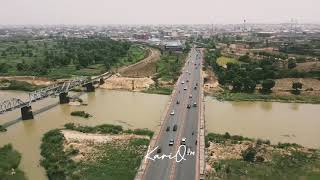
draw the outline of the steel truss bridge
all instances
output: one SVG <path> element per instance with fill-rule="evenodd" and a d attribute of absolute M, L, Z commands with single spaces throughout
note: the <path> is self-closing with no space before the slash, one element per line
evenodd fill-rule
<path fill-rule="evenodd" d="M 62 83 L 57 83 L 35 91 L 29 93 L 29 97 L 28 98 L 24 100 L 16 98 L 11 98 L 11 99 L 0 102 L 0 114 L 1 114 L 20 108 L 27 106 L 31 106 L 31 103 L 46 98 L 50 96 L 56 96 L 62 93 L 66 93 L 76 87 L 81 86 L 98 81 L 104 78 L 105 77 L 107 78 L 111 76 L 111 73 L 105 73 L 101 75 L 93 78 L 88 78 L 84 77 L 76 78 L 69 80 L 66 81 Z"/>

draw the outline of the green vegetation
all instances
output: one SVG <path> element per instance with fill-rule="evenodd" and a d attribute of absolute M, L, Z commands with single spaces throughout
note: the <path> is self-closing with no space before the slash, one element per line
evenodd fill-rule
<path fill-rule="evenodd" d="M 240 62 L 236 60 L 237 59 L 221 56 L 223 57 L 219 57 L 217 60 L 217 64 L 221 66 L 224 66 L 228 64 L 229 63 L 237 64 Z"/>
<path fill-rule="evenodd" d="M 125 64 L 136 62 L 146 56 L 146 51 L 139 45 L 135 45 L 125 42 L 114 41 L 108 38 L 98 37 L 90 37 L 86 39 L 80 38 L 40 39 L 42 40 L 20 40 L 4 41 L 0 43 L 0 75 L 22 75 L 43 76 L 51 78 L 65 78 L 74 75 L 82 75 L 87 76 L 96 75 L 109 70 L 110 68 L 119 66 Z"/>
<path fill-rule="evenodd" d="M 128 55 L 120 59 L 120 61 L 117 65 L 117 66 L 121 66 L 131 64 L 133 64 L 143 59 L 148 56 L 148 54 L 147 52 L 142 46 L 138 45 L 132 45 L 129 49 L 127 54 Z"/>
<path fill-rule="evenodd" d="M 222 179 L 289 179 L 320 179 L 320 174 L 319 170 L 320 166 L 320 151 L 318 150 L 304 148 L 300 145 L 287 143 L 280 143 L 277 145 L 270 145 L 270 141 L 257 140 L 257 141 L 243 137 L 243 140 L 237 140 L 237 146 L 247 147 L 241 153 L 242 159 L 237 159 L 235 155 L 234 158 L 223 159 L 219 159 L 213 162 L 212 166 L 215 170 L 209 175 L 209 179 L 213 179 L 217 178 Z M 222 148 L 226 148 L 224 153 L 233 153 L 228 150 L 233 145 L 228 142 L 233 141 L 231 137 L 227 132 L 225 135 L 210 133 L 206 138 L 213 142 L 220 144 Z M 244 140 L 249 141 L 251 143 L 240 142 Z"/>
<path fill-rule="evenodd" d="M 1 124 L 0 127 L 0 132 L 6 132 L 7 130 L 8 129 L 4 128 Z"/>
<path fill-rule="evenodd" d="M 120 134 L 124 133 L 140 135 L 146 135 L 150 137 L 154 136 L 153 135 L 153 132 L 149 130 L 145 129 L 125 130 L 123 130 L 122 126 L 118 125 L 105 124 L 101 125 L 93 126 L 95 127 L 89 126 L 76 125 L 73 123 L 68 123 L 64 125 L 66 129 L 73 130 L 85 133 L 89 133 L 108 134 Z"/>
<path fill-rule="evenodd" d="M 205 146 L 208 147 L 209 147 L 209 141 L 215 142 L 218 143 L 225 143 L 225 141 L 230 140 L 231 140 L 231 142 L 236 144 L 237 143 L 240 141 L 247 140 L 252 140 L 252 139 L 237 135 L 235 135 L 231 136 L 227 131 L 226 133 L 222 135 L 223 134 L 210 133 L 209 132 L 205 138 Z"/>
<path fill-rule="evenodd" d="M 293 88 L 292 93 L 296 95 L 300 94 L 300 90 L 302 89 L 303 84 L 300 82 L 293 82 L 292 85 L 292 90 Z"/>
<path fill-rule="evenodd" d="M 248 93 L 233 93 L 226 91 L 222 93 L 217 93 L 214 95 L 217 99 L 218 100 L 223 101 L 221 100 L 228 101 L 264 101 L 269 102 L 267 101 L 276 102 L 280 102 L 299 103 L 303 103 L 320 104 L 320 97 L 318 96 L 303 96 L 299 95 L 293 96 L 275 95 L 271 94 Z"/>
<path fill-rule="evenodd" d="M 39 86 L 31 84 L 27 82 L 22 81 L 10 80 L 0 80 L 0 90 L 12 90 L 29 91 L 33 91 L 43 87 L 44 86 Z"/>
<path fill-rule="evenodd" d="M 18 167 L 20 163 L 21 157 L 20 153 L 13 149 L 11 144 L 8 144 L 0 148 L 0 179 L 7 180 L 25 180 L 26 178 L 23 171 L 21 171 Z"/>
<path fill-rule="evenodd" d="M 41 164 L 47 171 L 48 178 L 53 180 L 57 179 L 61 180 L 66 179 L 110 179 L 121 180 L 134 179 L 135 176 L 144 154 L 147 149 L 149 143 L 149 139 L 136 138 L 128 140 L 118 141 L 113 141 L 98 145 L 92 146 L 98 150 L 89 155 L 90 160 L 75 161 L 71 159 L 72 156 L 77 155 L 79 151 L 72 148 L 65 151 L 63 146 L 64 138 L 63 134 L 57 129 L 49 131 L 45 134 L 42 140 L 41 150 L 41 154 L 43 157 Z M 121 126 L 112 125 L 106 124 L 93 127 L 83 126 L 77 126 L 71 123 L 64 125 L 68 129 L 84 132 L 107 134 L 131 133 L 135 134 L 152 136 L 153 132 L 144 129 L 128 130 L 123 130 Z"/>
<path fill-rule="evenodd" d="M 170 95 L 172 93 L 173 89 L 174 88 L 168 87 L 161 87 L 157 86 L 159 87 L 151 86 L 153 87 L 149 87 L 147 90 L 142 91 L 145 93 L 153 94 L 157 94 Z"/>
<path fill-rule="evenodd" d="M 91 114 L 84 112 L 86 111 L 73 111 L 72 113 L 71 111 L 71 116 L 77 116 L 85 118 L 88 118 L 92 116 L 93 115 L 89 115 Z"/>
<path fill-rule="evenodd" d="M 158 78 L 160 78 L 163 80 L 169 81 L 171 80 L 176 81 L 180 75 L 181 68 L 183 67 L 185 61 L 186 55 L 187 54 L 176 54 L 171 52 L 169 53 L 162 54 L 161 59 L 158 61 L 156 66 L 157 70 Z"/>

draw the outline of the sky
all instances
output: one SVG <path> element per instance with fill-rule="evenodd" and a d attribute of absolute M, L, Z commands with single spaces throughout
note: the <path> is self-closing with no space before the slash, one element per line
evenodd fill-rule
<path fill-rule="evenodd" d="M 237 24 L 242 23 L 245 18 L 248 23 L 287 23 L 294 19 L 301 23 L 320 23 L 320 0 L 0 0 L 0 24 L 90 24 L 94 25 L 103 24 Z"/>

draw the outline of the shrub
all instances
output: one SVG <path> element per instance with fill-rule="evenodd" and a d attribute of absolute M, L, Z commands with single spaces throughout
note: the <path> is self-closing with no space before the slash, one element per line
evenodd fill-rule
<path fill-rule="evenodd" d="M 71 116 L 77 116 L 85 118 L 88 118 L 92 116 L 90 114 L 85 112 L 86 111 L 73 111 L 72 113 L 71 111 Z"/>
<path fill-rule="evenodd" d="M 254 162 L 256 154 L 257 154 L 256 150 L 251 146 L 246 149 L 246 150 L 242 152 L 242 156 L 244 161 L 253 162 Z"/>

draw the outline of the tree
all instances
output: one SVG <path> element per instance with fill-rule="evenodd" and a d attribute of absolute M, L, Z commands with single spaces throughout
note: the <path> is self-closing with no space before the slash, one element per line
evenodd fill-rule
<path fill-rule="evenodd" d="M 240 56 L 239 61 L 245 62 L 249 63 L 250 62 L 250 58 L 249 55 L 245 54 L 247 55 Z"/>
<path fill-rule="evenodd" d="M 235 78 L 232 82 L 233 89 L 231 90 L 235 92 L 240 92 L 242 89 L 243 85 L 240 79 L 239 78 Z"/>
<path fill-rule="evenodd" d="M 275 85 L 275 81 L 270 79 L 266 79 L 268 80 L 264 80 L 262 83 L 262 91 L 265 92 L 271 92 L 271 87 L 272 89 Z"/>
<path fill-rule="evenodd" d="M 251 146 L 249 146 L 246 150 L 242 152 L 243 161 L 244 160 L 250 162 L 254 162 L 256 154 L 257 154 L 256 150 Z"/>
<path fill-rule="evenodd" d="M 249 78 L 244 78 L 243 81 L 243 90 L 246 92 L 252 92 L 254 91 L 256 86 L 256 82 L 253 80 Z"/>
<path fill-rule="evenodd" d="M 300 82 L 293 82 L 292 85 L 292 89 L 293 89 L 292 93 L 298 95 L 296 94 L 300 94 L 300 90 L 302 89 L 303 84 Z"/>
<path fill-rule="evenodd" d="M 7 73 L 8 71 L 9 65 L 5 63 L 1 63 L 0 66 L 0 73 Z"/>
<path fill-rule="evenodd" d="M 296 61 L 292 59 L 291 58 L 288 62 L 288 68 L 291 69 L 295 68 L 296 66 Z"/>

